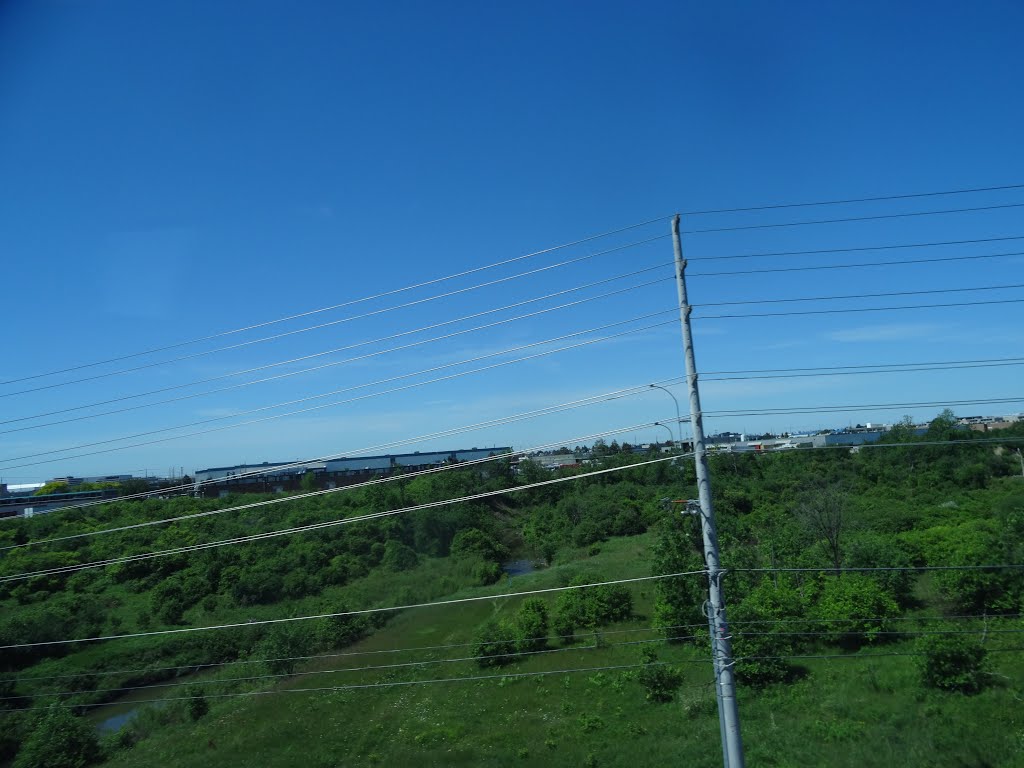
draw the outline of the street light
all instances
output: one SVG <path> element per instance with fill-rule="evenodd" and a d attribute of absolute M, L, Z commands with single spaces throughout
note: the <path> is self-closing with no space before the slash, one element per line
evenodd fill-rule
<path fill-rule="evenodd" d="M 649 387 L 661 390 L 671 397 L 675 405 L 677 415 L 677 419 L 676 423 L 680 438 L 677 446 L 682 450 L 681 429 L 682 419 L 678 400 L 672 392 L 666 388 L 652 382 Z"/>
<path fill-rule="evenodd" d="M 666 429 L 669 433 L 670 439 L 670 443 L 675 443 L 674 435 L 671 429 L 666 425 L 660 422 L 653 422 L 653 426 L 659 426 Z"/>

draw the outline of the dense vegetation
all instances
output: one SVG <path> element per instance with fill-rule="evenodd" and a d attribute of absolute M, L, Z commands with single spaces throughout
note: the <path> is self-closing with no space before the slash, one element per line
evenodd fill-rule
<path fill-rule="evenodd" d="M 113 764 L 209 765 L 462 764 L 635 764 L 638 740 L 653 763 L 700 752 L 693 765 L 717 765 L 717 712 L 708 685 L 706 587 L 699 575 L 567 591 L 564 586 L 703 568 L 695 520 L 667 510 L 661 499 L 694 496 L 692 465 L 665 462 L 529 490 L 279 537 L 0 583 L 0 644 L 54 643 L 0 651 L 0 758 L 19 766 Z M 1024 563 L 1024 482 L 1016 447 L 1024 429 L 1016 426 L 974 444 L 915 447 L 909 429 L 895 429 L 888 447 L 712 457 L 716 505 L 748 749 L 763 765 L 1000 765 L 1022 760 L 1024 725 L 1014 720 L 1024 654 L 1000 650 L 1017 647 L 1024 582 L 1021 569 L 929 571 L 926 566 Z M 0 546 L 75 535 L 57 544 L 3 550 L 0 577 L 106 560 L 391 510 L 553 478 L 537 464 L 524 463 L 517 477 L 505 463 L 459 469 L 292 501 L 263 497 L 122 502 L 7 522 L 0 527 Z M 333 614 L 447 598 L 552 589 L 530 597 L 262 624 L 261 619 Z M 105 702 L 172 699 L 141 711 L 101 744 L 92 725 L 105 719 Z M 216 624 L 242 624 L 231 630 L 175 633 L 75 644 L 54 641 Z M 295 690 L 477 676 L 478 682 L 357 690 Z M 945 414 L 934 421 L 925 440 L 980 440 Z M 647 458 L 615 447 L 599 451 L 598 466 L 622 466 Z M 501 565 L 513 557 L 534 560 L 544 568 L 509 579 Z M 80 534 L 197 513 L 205 516 L 98 536 Z M 957 718 L 954 739 L 916 720 Z M 457 646 L 449 650 L 395 654 L 394 648 Z M 615 667 L 588 675 L 552 674 L 581 667 Z M 162 684 L 134 694 L 117 689 Z M 774 719 L 794 718 L 781 733 Z"/>

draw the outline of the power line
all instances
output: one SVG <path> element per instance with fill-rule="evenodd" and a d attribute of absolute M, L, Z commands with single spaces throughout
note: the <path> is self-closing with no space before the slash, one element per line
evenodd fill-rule
<path fill-rule="evenodd" d="M 172 666 L 111 670 L 43 676 L 20 676 L 5 678 L 3 682 L 30 682 L 121 675 L 149 674 L 163 672 L 198 671 L 209 668 L 289 661 L 315 661 L 328 659 L 396 654 L 416 653 L 426 651 L 449 650 L 477 646 L 479 642 L 465 642 L 423 646 L 355 651 L 345 651 L 336 653 L 236 660 L 216 662 L 187 664 Z M 548 640 L 569 640 L 588 637 L 601 637 L 607 635 L 630 634 L 642 632 L 660 632 L 679 629 L 701 629 L 707 627 L 705 622 L 659 627 L 638 627 L 615 630 L 598 630 L 593 632 L 526 638 L 525 642 Z"/>
<path fill-rule="evenodd" d="M 926 616 L 858 617 L 856 621 L 887 622 L 901 622 L 905 621 L 926 622 L 942 622 L 976 620 L 1015 620 L 1021 618 L 1023 614 L 955 614 L 946 616 Z M 841 623 L 852 621 L 847 618 L 787 618 L 785 619 L 738 620 L 730 623 L 734 626 L 757 625 Z"/>
<path fill-rule="evenodd" d="M 604 649 L 664 642 L 668 640 L 680 641 L 698 639 L 691 635 L 674 636 L 612 643 L 602 646 L 569 646 L 527 651 L 514 651 L 502 653 L 468 656 L 453 658 L 425 659 L 387 664 L 282 673 L 272 673 L 230 678 L 211 678 L 202 682 L 205 684 L 222 684 L 292 678 L 303 678 L 316 675 L 402 669 L 441 664 L 487 661 L 493 659 L 515 659 L 571 652 L 585 652 Z M 181 680 L 153 683 L 142 685 L 59 692 L 38 692 L 30 694 L 31 698 L 72 696 L 83 694 L 120 693 L 161 688 L 171 688 L 183 685 Z M 23 699 L 25 695 L 0 696 L 0 701 Z M 473 645 L 487 645 L 490 643 L 482 642 Z"/>
<path fill-rule="evenodd" d="M 726 306 L 735 305 L 805 302 L 814 301 L 831 301 L 915 295 L 923 295 L 966 292 L 986 291 L 1024 288 L 1024 284 L 1006 284 L 990 286 L 966 287 L 873 293 L 865 293 L 838 295 L 749 300 L 745 300 L 718 302 L 707 302 L 688 305 L 694 307 Z"/>
<path fill-rule="evenodd" d="M 276 624 L 322 619 L 374 614 L 440 606 L 501 599 L 582 589 L 704 574 L 704 570 L 698 570 L 611 580 L 577 585 L 560 586 L 491 595 L 482 595 L 425 602 L 397 606 L 379 607 L 303 616 L 267 619 L 193 627 L 187 627 L 112 635 L 1 645 L 0 650 L 105 641 L 230 629 L 248 628 Z"/>
<path fill-rule="evenodd" d="M 225 416 L 216 417 L 106 440 L 4 459 L 1 461 L 17 461 L 21 459 L 53 454 L 196 426 L 222 421 L 272 409 L 324 398 L 333 395 L 422 375 L 426 373 L 447 369 L 579 336 L 675 312 L 675 310 L 664 310 L 495 352 L 385 379 L 247 410 Z M 149 441 L 40 461 L 0 467 L 1 471 L 96 455 L 227 430 L 363 400 L 457 378 L 606 341 L 669 324 L 669 320 L 593 339 L 474 369 L 343 400 L 215 428 Z"/>
<path fill-rule="evenodd" d="M 862 404 L 783 409 L 732 411 L 704 411 L 705 415 L 721 417 L 728 416 L 765 416 L 810 413 L 828 413 L 862 409 L 897 410 L 908 408 L 944 407 L 952 405 L 969 405 L 1024 402 L 1024 398 L 1001 398 L 997 399 L 886 404 Z M 866 448 L 904 448 L 993 444 L 1022 441 L 1024 437 L 1005 436 L 998 438 L 978 438 L 959 440 L 938 440 L 891 443 L 869 442 L 858 444 L 828 445 L 805 448 L 798 447 L 790 450 L 806 450 Z M 130 528 L 155 525 L 241 509 L 247 507 L 232 507 L 225 509 L 168 518 L 130 526 L 86 532 L 0 547 L 0 551 L 76 539 Z M 193 486 L 180 486 L 174 488 L 129 495 L 112 499 L 102 499 L 62 508 L 58 511 L 69 511 L 97 505 L 148 497 Z M 598 398 L 613 399 L 648 391 L 649 383 L 635 387 L 567 404 L 577 408 L 594 403 L 586 401 L 602 402 Z M 456 429 L 451 432 L 462 432 L 546 413 L 549 409 L 535 412 L 529 412 L 493 422 L 487 422 Z M 405 441 L 375 446 L 382 448 L 443 436 L 447 433 L 434 433 Z M 251 477 L 267 473 L 272 469 L 263 468 L 236 475 L 232 479 Z M 268 503 L 282 503 L 307 497 L 302 494 L 264 502 L 256 502 L 256 506 Z M 307 459 L 275 469 L 301 466 L 318 460 Z M 196 487 L 221 483 L 220 478 L 196 483 Z M 658 381 L 662 384 L 679 383 L 680 377 Z M 354 485 L 332 490 L 339 491 L 359 487 Z M 453 465 L 449 468 L 455 469 L 462 465 Z M 320 458 L 326 459 L 337 454 Z"/>
<path fill-rule="evenodd" d="M 421 435 L 411 438 L 372 445 L 345 452 L 337 452 L 272 467 L 260 467 L 232 476 L 232 480 L 251 478 L 272 472 L 301 467 L 314 462 L 325 461 L 338 457 L 418 443 L 426 440 L 452 436 L 488 427 L 501 426 L 515 421 L 537 417 L 613 400 L 648 391 L 649 384 L 642 384 L 538 409 L 473 424 Z M 70 511 L 98 505 L 102 505 L 150 497 L 176 491 L 192 490 L 221 483 L 220 477 L 190 484 L 121 496 L 111 499 L 99 499 L 60 508 L 60 511 Z M 0 552 L 8 549 L 87 536 L 97 532 L 89 532 L 72 536 L 47 539 L 16 545 L 0 547 Z M 677 383 L 679 378 L 661 380 L 657 383 Z M 168 523 L 178 518 L 167 518 Z M 152 521 L 156 524 L 162 521 Z"/>
<path fill-rule="evenodd" d="M 702 381 L 728 381 L 799 378 L 806 377 L 840 376 L 923 372 L 939 370 L 944 371 L 977 369 L 986 368 L 1015 366 L 1024 364 L 1024 358 L 1013 361 L 958 365 L 946 365 L 905 368 L 892 367 L 888 368 L 873 370 L 839 371 L 825 371 L 813 373 L 772 374 L 745 376 L 702 376 Z"/>
<path fill-rule="evenodd" d="M 771 660 L 816 659 L 820 660 L 829 659 L 861 660 L 888 657 L 912 657 L 926 655 L 926 652 L 874 652 L 870 653 L 840 654 L 798 654 L 771 656 L 747 656 L 736 659 L 736 661 Z M 1017 652 L 1024 651 L 1024 647 L 1005 647 L 1003 648 L 986 648 L 986 653 L 1011 652 Z"/>
<path fill-rule="evenodd" d="M 326 654 L 304 655 L 211 662 L 201 662 L 169 666 L 120 669 L 38 676 L 17 676 L 4 678 L 4 682 L 32 682 L 87 678 L 100 678 L 118 675 L 144 675 L 166 672 L 198 671 L 219 667 L 290 661 L 315 661 L 340 658 L 405 654 L 474 647 L 478 642 L 464 642 L 421 646 L 338 652 Z M 931 616 L 857 617 L 857 622 L 946 622 L 976 620 L 1013 620 L 1021 618 L 1021 614 L 970 614 L 966 615 Z M 528 642 L 553 639 L 558 640 L 686 629 L 705 629 L 706 622 L 663 626 L 637 627 L 614 630 L 600 630 L 592 632 L 527 638 Z M 851 621 L 847 619 L 816 618 L 793 618 L 765 620 L 741 620 L 731 621 L 731 626 L 839 623 Z M 943 633 L 957 632 L 970 633 L 982 632 L 984 628 L 973 630 L 948 630 Z M 907 629 L 903 634 L 916 631 Z"/>
<path fill-rule="evenodd" d="M 0 547 L 1 551 L 126 531 L 190 520 L 285 503 L 296 500 L 355 490 L 397 481 L 405 481 L 429 474 L 465 469 L 479 464 L 513 458 L 530 451 L 536 451 L 563 444 L 565 439 L 527 449 L 491 455 L 458 463 L 398 474 L 335 488 L 313 491 L 290 496 L 263 500 L 246 504 L 114 527 Z M 638 424 L 567 439 L 572 442 L 655 426 L 653 423 Z"/>
<path fill-rule="evenodd" d="M 988 364 L 988 362 L 1015 362 L 1024 359 L 1024 357 L 977 357 L 963 360 L 923 360 L 919 362 L 868 362 L 855 366 L 820 366 L 808 368 L 762 368 L 744 369 L 729 371 L 708 371 L 699 378 L 707 376 L 723 376 L 735 374 L 785 374 L 806 372 L 848 371 L 872 368 L 903 368 L 913 366 L 928 366 L 929 368 L 943 366 L 956 366 L 980 364 Z"/>
<path fill-rule="evenodd" d="M 989 634 L 1024 634 L 1024 629 L 997 629 L 980 627 L 975 629 L 967 630 L 889 630 L 866 629 L 863 633 L 873 636 L 891 636 L 908 637 L 925 636 L 972 635 L 984 633 Z M 733 636 L 783 637 L 787 636 L 804 637 L 828 637 L 848 635 L 861 630 L 841 630 L 801 631 L 739 632 Z M 844 620 L 851 624 L 859 623 L 865 620 L 857 617 Z"/>
<path fill-rule="evenodd" d="M 235 334 L 374 300 L 455 279 L 578 245 L 602 238 L 650 225 L 665 220 L 667 216 L 653 219 L 504 260 L 396 289 L 329 306 L 319 308 L 272 320 L 146 350 L 138 352 L 0 382 L 0 386 L 83 369 L 169 350 Z M 668 237 L 664 235 L 568 261 L 556 266 L 573 263 L 606 253 L 647 243 Z"/>
<path fill-rule="evenodd" d="M 1023 252 L 1008 252 L 993 254 L 972 255 L 902 260 L 894 260 L 827 265 L 769 268 L 762 269 L 707 272 L 688 272 L 688 276 L 722 276 L 751 275 L 772 273 L 810 271 L 840 269 L 847 269 L 878 266 L 889 266 L 923 264 L 1003 258 L 1024 255 Z"/>
<path fill-rule="evenodd" d="M 377 381 L 260 407 L 225 416 L 216 417 L 100 441 L 2 459 L 2 461 L 15 461 L 71 451 L 221 421 L 368 387 L 400 380 L 514 352 L 662 315 L 677 311 L 672 309 L 652 313 L 476 357 Z M 644 330 L 649 330 L 672 322 L 666 321 L 608 336 L 477 369 L 354 398 L 217 428 L 151 441 L 40 461 L 0 467 L 1 471 L 95 455 L 221 431 L 353 402 L 442 381 L 597 343 Z M 713 315 L 700 315 L 700 319 L 724 319 L 848 313 L 1003 304 L 1024 302 L 1024 298 L 956 303 L 869 308 L 861 308 Z"/>
<path fill-rule="evenodd" d="M 964 405 L 997 404 L 1024 402 L 1023 398 L 997 398 L 945 401 L 890 403 L 862 404 L 852 404 L 832 406 L 788 407 L 761 409 L 750 409 L 706 411 L 704 415 L 721 416 L 783 415 L 805 413 L 830 413 L 860 410 L 898 410 L 906 408 L 940 408 Z M 949 444 L 961 442 L 982 442 L 986 439 L 951 441 L 930 441 L 918 443 L 916 445 L 926 445 Z M 895 445 L 911 445 L 910 443 L 892 444 Z M 998 437 L 992 441 L 999 441 Z"/>
<path fill-rule="evenodd" d="M 110 358 L 3 381 L 0 386 L 66 373 L 183 347 L 338 309 L 426 287 L 561 250 L 664 221 L 668 216 L 658 217 L 507 259 L 414 284 L 348 301 L 262 322 Z M 691 216 L 758 211 L 778 209 L 885 201 L 1021 189 L 1024 185 L 1003 185 L 996 186 L 907 194 L 766 205 L 720 209 L 688 211 L 682 215 Z M 900 215 L 930 215 L 944 212 L 924 212 Z M 950 212 L 987 209 L 958 209 Z M 1012 238 L 991 238 L 991 240 Z"/>
<path fill-rule="evenodd" d="M 275 340 L 293 335 L 366 318 L 469 292 L 484 287 L 488 287 L 574 263 L 594 258 L 601 255 L 663 238 L 660 236 L 637 244 L 622 246 L 598 253 L 579 257 L 575 259 L 488 282 L 409 302 L 403 304 L 371 311 L 361 314 L 300 329 L 280 333 L 275 335 L 194 353 L 170 359 L 68 381 L 0 394 L 0 398 L 24 394 L 67 386 L 73 384 L 107 378 L 178 362 L 220 352 Z"/>
<path fill-rule="evenodd" d="M 1024 569 L 1024 563 L 1016 564 L 949 565 L 939 566 L 890 566 L 868 567 L 768 567 L 752 568 L 746 567 L 725 569 L 730 572 L 741 573 L 843 573 L 902 572 L 960 571 L 969 570 L 1005 570 Z"/>
<path fill-rule="evenodd" d="M 65 574 L 82 570 L 179 554 L 183 554 L 303 533 L 455 504 L 584 479 L 590 477 L 678 459 L 693 454 L 676 454 L 651 460 L 561 477 L 519 486 L 419 504 L 391 510 L 387 510 L 344 518 L 198 544 L 151 552 L 142 553 L 79 564 L 59 566 L 38 571 L 0 576 L 0 584 L 39 576 Z M 323 496 L 343 491 L 343 487 L 290 496 L 286 499 L 271 499 L 245 506 L 250 508 L 315 496 Z"/>
<path fill-rule="evenodd" d="M 729 319 L 819 315 L 908 310 L 960 307 L 974 307 L 982 305 L 996 305 L 1018 303 L 1024 302 L 1024 299 L 1000 299 L 969 302 L 949 303 L 922 305 L 908 305 L 884 307 L 808 310 L 791 311 L 771 313 L 757 313 L 706 315 L 694 315 L 695 319 Z"/>
<path fill-rule="evenodd" d="M 968 188 L 920 193 L 903 194 L 804 202 L 761 205 L 748 207 L 702 210 L 686 212 L 681 210 L 681 215 L 690 216 L 762 211 L 766 210 L 851 204 L 859 203 L 888 201 L 987 192 L 1024 189 L 1024 184 L 1015 184 L 987 187 Z"/>
<path fill-rule="evenodd" d="M 1019 236 L 1005 236 L 959 240 L 934 241 L 900 244 L 890 244 L 867 246 L 790 251 L 757 252 L 753 253 L 710 256 L 687 257 L 687 261 L 704 261 L 793 256 L 859 252 L 881 250 L 909 249 L 957 245 L 999 242 L 1024 239 L 1024 235 Z"/>
<path fill-rule="evenodd" d="M 687 235 L 791 227 L 840 223 L 850 223 L 866 221 L 899 219 L 915 217 L 977 212 L 1024 207 L 1024 203 L 1009 203 L 1003 204 L 964 208 L 909 212 L 892 214 L 879 214 L 866 216 L 785 222 L 685 230 L 680 234 Z"/>
<path fill-rule="evenodd" d="M 708 661 L 696 659 L 682 659 L 675 662 L 659 661 L 630 664 L 527 672 L 508 672 L 495 674 L 403 681 L 393 681 L 307 688 L 283 688 L 223 693 L 205 693 L 201 694 L 138 700 L 132 703 L 137 705 L 199 699 L 230 698 L 296 693 L 335 692 L 384 688 L 405 687 L 438 683 L 481 682 L 487 680 L 503 680 L 584 672 L 611 671 L 677 664 L 691 664 L 706 665 Z M 853 654 L 810 654 L 767 656 L 748 656 L 735 659 L 735 661 L 776 660 L 820 660 L 833 659 L 856 660 L 889 657 L 920 657 L 924 652 L 873 652 Z M 1003 648 L 987 648 L 986 653 L 1015 652 L 1024 651 L 1024 647 L 1007 647 Z M 96 703 L 76 703 L 75 707 L 90 708 L 108 706 L 116 702 L 100 702 Z M 30 711 L 31 708 L 11 708 L 0 712 Z"/>
<path fill-rule="evenodd" d="M 321 370 L 451 339 L 456 337 L 620 295 L 673 279 L 669 276 L 542 309 L 529 313 L 370 353 L 215 389 L 103 412 L 0 431 L 1 435 L 107 416 L 201 397 Z M 268 364 L 166 387 L 38 414 L 0 421 L 0 425 L 19 422 L 66 413 L 180 389 L 290 364 L 391 340 L 499 312 L 663 268 L 667 263 L 512 304 L 390 335 Z"/>
<path fill-rule="evenodd" d="M 670 663 L 656 661 L 621 665 L 526 672 L 507 672 L 499 674 L 455 677 L 451 678 L 405 681 L 395 681 L 310 688 L 286 688 L 224 693 L 205 693 L 201 696 L 186 696 L 139 700 L 132 703 L 140 704 L 188 700 L 200 698 L 230 698 L 290 693 L 335 692 L 349 690 L 401 687 L 434 683 L 469 682 L 477 682 L 487 680 L 522 678 L 583 672 L 592 672 L 631 669 L 649 666 L 662 666 Z M 77 708 L 109 706 L 112 702 L 75 704 Z M 678 663 L 706 664 L 706 661 L 684 659 Z M 0 710 L 0 712 L 28 711 L 32 708 Z"/>

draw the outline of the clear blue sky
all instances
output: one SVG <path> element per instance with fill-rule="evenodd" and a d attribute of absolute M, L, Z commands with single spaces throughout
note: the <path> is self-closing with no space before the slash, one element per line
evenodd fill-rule
<path fill-rule="evenodd" d="M 112 2 L 6 2 L 0 9 L 0 236 L 4 280 L 3 381 L 129 353 L 368 296 L 679 211 L 1024 183 L 1022 6 L 1018 3 L 575 4 L 184 2 L 159 4 Z M 64 474 L 141 472 L 358 452 L 367 447 L 682 373 L 678 327 L 668 326 L 627 338 L 418 389 L 234 430 L 0 473 L 10 483 Z M 1021 303 L 957 308 L 787 318 L 697 320 L 698 363 L 707 371 L 1024 356 Z M 25 463 L 15 457 L 155 430 L 391 377 L 674 307 L 671 281 L 637 291 L 414 349 L 217 395 L 0 436 L 0 468 Z M 546 273 L 375 317 L 126 375 L 15 396 L 9 392 L 77 377 L 69 373 L 0 387 L 0 420 L 16 419 L 188 382 L 436 323 L 671 261 L 671 244 L 663 240 Z M 1024 240 L 919 250 L 699 263 L 713 255 L 1024 235 L 1021 208 L 980 213 L 685 236 L 693 272 L 1024 251 Z M 949 372 L 705 383 L 706 410 L 1022 396 L 1020 366 Z M 1024 283 L 1024 259 L 1018 257 L 912 266 L 691 278 L 692 303 Z M 667 396 L 654 394 L 569 414 L 407 447 L 530 445 L 673 416 Z M 684 229 L 1024 202 L 1021 191 L 876 204 L 683 218 Z M 449 283 L 271 327 L 267 332 L 294 329 L 667 233 L 668 221 Z M 904 412 L 865 409 L 838 414 L 710 419 L 707 430 L 785 430 L 898 419 Z M 697 310 L 695 315 L 1024 297 L 1022 288 L 987 293 Z M 217 346 L 209 343 L 77 373 L 89 375 Z M 534 309 L 629 285 L 627 280 L 530 306 Z M 957 408 L 960 413 L 1006 413 L 1024 410 L 1020 404 Z M 650 428 L 621 435 L 628 441 L 658 439 L 665 432 Z M 320 359 L 336 360 L 397 344 L 388 341 Z M 485 318 L 406 338 L 413 340 L 485 322 Z M 672 276 L 668 267 L 631 281 Z"/>

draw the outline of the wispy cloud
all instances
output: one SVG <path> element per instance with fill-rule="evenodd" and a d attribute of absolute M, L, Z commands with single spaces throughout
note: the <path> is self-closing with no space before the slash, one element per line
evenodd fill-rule
<path fill-rule="evenodd" d="M 901 341 L 927 338 L 935 335 L 945 327 L 937 324 L 919 323 L 915 324 L 887 324 L 866 326 L 831 332 L 824 334 L 825 338 L 833 341 L 855 343 L 862 342 Z"/>

